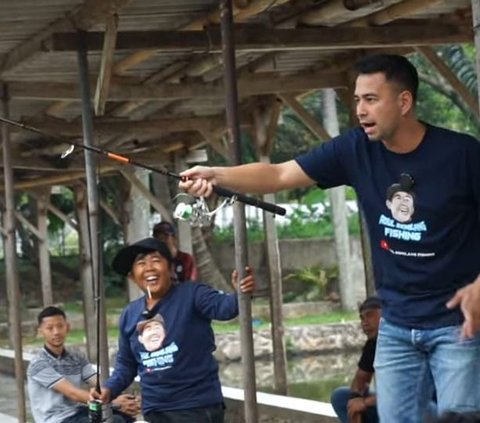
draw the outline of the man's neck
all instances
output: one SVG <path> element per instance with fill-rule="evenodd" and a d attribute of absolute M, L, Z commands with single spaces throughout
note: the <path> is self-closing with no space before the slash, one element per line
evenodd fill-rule
<path fill-rule="evenodd" d="M 64 354 L 65 350 L 65 348 L 63 345 L 59 347 L 57 347 L 45 344 L 44 347 L 51 355 L 53 355 L 58 358 L 59 357 L 60 357 Z"/>
<path fill-rule="evenodd" d="M 386 140 L 382 140 L 383 143 L 388 150 L 400 154 L 405 154 L 414 151 L 420 144 L 425 136 L 426 126 L 421 122 L 415 119 L 409 119 L 402 123 L 391 139 Z"/>

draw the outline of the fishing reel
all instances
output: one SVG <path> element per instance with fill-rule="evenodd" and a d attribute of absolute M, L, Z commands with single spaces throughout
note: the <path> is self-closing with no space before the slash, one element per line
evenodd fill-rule
<path fill-rule="evenodd" d="M 210 225 L 213 217 L 218 211 L 227 206 L 231 205 L 236 201 L 236 197 L 234 196 L 224 199 L 220 205 L 214 210 L 210 211 L 207 203 L 203 197 L 195 197 L 185 193 L 179 193 L 174 197 L 173 201 L 175 205 L 174 207 L 173 216 L 176 219 L 186 221 L 192 226 L 206 226 Z"/>

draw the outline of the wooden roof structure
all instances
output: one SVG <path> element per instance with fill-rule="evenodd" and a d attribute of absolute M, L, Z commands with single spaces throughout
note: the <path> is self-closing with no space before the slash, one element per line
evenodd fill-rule
<path fill-rule="evenodd" d="M 82 137 L 81 110 L 77 54 L 77 31 L 87 31 L 89 77 L 96 116 L 93 123 L 96 145 L 151 164 L 167 163 L 173 152 L 188 152 L 208 143 L 220 153 L 226 152 L 222 137 L 226 130 L 225 107 L 218 0 L 21 0 L 0 4 L 0 79 L 3 99 L 8 101 L 10 117 L 57 136 Z M 360 55 L 377 50 L 404 53 L 419 47 L 428 53 L 434 45 L 473 41 L 471 0 L 234 0 L 234 11 L 237 76 L 240 101 L 239 108 L 242 126 L 252 122 L 252 109 L 265 96 L 281 98 L 284 103 L 302 93 L 325 87 L 346 88 L 351 79 L 348 73 L 350 65 Z M 16 189 L 66 183 L 82 175 L 84 163 L 81 151 L 62 161 L 59 156 L 67 144 L 12 127 L 12 159 Z M 104 171 L 112 170 L 112 165 L 103 161 Z"/>

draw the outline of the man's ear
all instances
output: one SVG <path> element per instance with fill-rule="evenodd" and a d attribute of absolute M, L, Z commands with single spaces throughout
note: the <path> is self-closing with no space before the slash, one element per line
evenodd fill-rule
<path fill-rule="evenodd" d="M 67 333 L 69 333 L 71 329 L 71 327 L 70 322 L 67 321 L 66 325 L 67 329 Z"/>
<path fill-rule="evenodd" d="M 403 90 L 399 95 L 399 98 L 401 110 L 403 116 L 407 115 L 413 108 L 414 106 L 414 101 L 413 96 L 411 92 L 407 90 Z"/>
<path fill-rule="evenodd" d="M 143 344 L 143 339 L 142 335 L 138 335 L 138 339 L 139 343 Z"/>

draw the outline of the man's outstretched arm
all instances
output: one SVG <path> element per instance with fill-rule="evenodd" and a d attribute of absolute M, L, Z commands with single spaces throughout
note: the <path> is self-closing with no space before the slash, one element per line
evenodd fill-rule
<path fill-rule="evenodd" d="M 181 173 L 181 176 L 188 179 L 179 183 L 179 188 L 187 192 L 192 195 L 208 197 L 213 191 L 212 185 L 219 186 L 243 193 L 256 193 L 260 194 L 277 192 L 282 190 L 303 187 L 307 187 L 315 183 L 305 173 L 295 160 L 292 160 L 278 164 L 252 163 L 238 166 L 228 167 L 214 167 L 196 166 Z"/>

